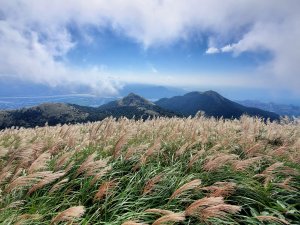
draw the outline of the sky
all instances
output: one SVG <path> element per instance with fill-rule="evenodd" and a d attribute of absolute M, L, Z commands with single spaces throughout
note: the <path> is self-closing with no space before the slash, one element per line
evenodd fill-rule
<path fill-rule="evenodd" d="M 187 90 L 216 90 L 233 98 L 276 100 L 300 103 L 300 0 L 294 0 L 135 0 L 22 0 L 0 0 L 0 77 L 46 85 L 53 87 L 61 85 L 82 85 L 90 87 L 90 91 L 100 96 L 115 96 L 123 86 L 131 83 L 178 87 Z"/>

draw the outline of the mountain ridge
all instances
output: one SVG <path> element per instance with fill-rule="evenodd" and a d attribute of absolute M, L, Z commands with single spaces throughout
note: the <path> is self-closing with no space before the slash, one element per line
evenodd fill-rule
<path fill-rule="evenodd" d="M 282 116 L 288 116 L 290 117 L 297 116 L 295 117 L 300 116 L 300 106 L 291 104 L 284 104 L 271 102 L 265 103 L 267 102 L 262 102 L 255 100 L 245 100 L 241 101 L 236 101 L 240 104 L 249 107 L 253 107 L 268 111 L 273 112 Z"/>
<path fill-rule="evenodd" d="M 4 110 L 0 111 L 0 129 L 14 126 L 23 127 L 28 127 L 43 126 L 47 123 L 49 125 L 90 122 L 99 121 L 111 116 L 117 118 L 123 117 L 139 119 L 144 119 L 156 117 L 181 117 L 194 116 L 199 111 L 204 111 L 207 116 L 213 116 L 219 118 L 237 118 L 244 114 L 252 116 L 258 116 L 275 120 L 280 118 L 277 114 L 253 108 L 243 106 L 224 97 L 218 93 L 212 90 L 204 92 L 191 92 L 181 96 L 175 96 L 171 98 L 162 98 L 154 103 L 138 95 L 131 93 L 122 98 L 97 107 L 93 107 L 62 103 L 44 103 L 37 106 L 15 110 Z"/>
<path fill-rule="evenodd" d="M 199 111 L 204 111 L 207 116 L 213 116 L 219 118 L 221 117 L 226 118 L 239 118 L 241 115 L 246 114 L 250 116 L 257 116 L 265 118 L 269 118 L 272 120 L 278 120 L 280 116 L 274 113 L 262 110 L 255 108 L 243 106 L 224 97 L 215 91 L 210 90 L 203 92 L 191 92 L 186 94 L 182 96 L 175 96 L 171 98 L 164 98 L 159 100 L 154 103 L 163 108 L 171 110 L 182 114 L 185 116 L 193 116 Z"/>
<path fill-rule="evenodd" d="M 134 106 L 141 107 L 145 106 L 148 107 L 156 104 L 136 94 L 131 92 L 126 96 L 120 99 L 104 104 L 98 107 L 101 108 L 113 107 L 124 106 Z"/>
<path fill-rule="evenodd" d="M 123 117 L 140 119 L 144 119 L 163 116 L 166 117 L 181 116 L 168 110 L 163 109 L 151 102 L 135 94 L 131 94 L 122 99 L 111 102 L 99 107 L 82 106 L 74 104 L 58 103 L 44 103 L 37 106 L 15 110 L 0 110 L 0 129 L 2 129 L 14 126 L 23 127 L 27 127 L 44 126 L 45 124 L 52 125 L 72 123 L 78 123 L 99 121 L 111 116 L 117 118 Z"/>

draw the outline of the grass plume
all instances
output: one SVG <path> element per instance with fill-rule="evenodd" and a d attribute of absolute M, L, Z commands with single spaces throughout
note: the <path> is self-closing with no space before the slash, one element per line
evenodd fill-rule
<path fill-rule="evenodd" d="M 74 219 L 79 218 L 83 216 L 85 212 L 85 207 L 83 206 L 75 206 L 67 209 L 62 212 L 60 212 L 57 216 L 52 219 L 51 224 L 54 224 L 60 222 L 72 222 Z"/>
<path fill-rule="evenodd" d="M 39 127 L 27 129 L 23 128 L 12 128 L 0 131 L 0 224 L 13 224 L 19 222 L 25 224 L 123 224 L 127 225 L 162 224 L 298 224 L 300 217 L 299 195 L 300 153 L 300 121 L 280 122 L 272 122 L 245 116 L 235 120 L 210 118 L 200 115 L 193 118 L 155 118 L 147 120 L 131 120 L 124 118 L 107 118 L 102 121 L 80 124 Z"/>
<path fill-rule="evenodd" d="M 199 186 L 201 185 L 201 181 L 200 179 L 197 179 L 193 180 L 185 184 L 176 190 L 174 192 L 171 196 L 170 199 L 171 200 L 178 197 L 179 196 L 184 192 L 188 190 L 190 190 L 194 189 Z"/>

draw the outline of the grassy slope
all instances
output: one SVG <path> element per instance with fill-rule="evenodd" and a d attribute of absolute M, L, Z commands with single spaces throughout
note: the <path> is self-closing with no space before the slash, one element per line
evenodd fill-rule
<path fill-rule="evenodd" d="M 51 220 L 61 212 L 73 206 L 84 206 L 86 212 L 79 218 L 68 218 L 82 224 L 121 224 L 131 219 L 149 225 L 162 216 L 144 211 L 151 208 L 163 209 L 178 213 L 183 212 L 194 202 L 207 196 L 215 197 L 222 196 L 227 205 L 241 206 L 241 211 L 237 213 L 225 213 L 226 209 L 219 208 L 222 218 L 208 215 L 214 211 L 204 210 L 207 206 L 198 209 L 199 215 L 186 215 L 182 224 L 213 224 L 278 224 L 282 223 L 299 224 L 300 218 L 300 176 L 300 129 L 299 124 L 273 123 L 266 124 L 257 119 L 243 117 L 239 120 L 220 121 L 201 117 L 192 119 L 159 119 L 142 122 L 123 119 L 119 121 L 107 119 L 101 122 L 77 125 L 15 130 L 11 129 L 0 132 L 0 224 L 49 224 Z M 40 181 L 50 179 L 51 175 L 36 176 L 38 171 L 49 171 L 53 172 L 64 171 L 64 175 L 28 194 L 28 190 Z M 170 201 L 171 194 L 183 185 L 196 179 L 201 179 L 201 186 L 183 192 Z M 49 191 L 55 184 L 67 178 L 70 180 L 61 184 L 58 190 L 50 193 Z M 158 175 L 160 179 L 149 186 L 149 181 Z M 99 189 L 105 185 L 103 195 L 99 197 Z M 94 176 L 102 174 L 102 177 L 93 182 Z M 28 178 L 24 184 L 15 182 Z M 143 194 L 146 185 L 150 193 Z M 217 182 L 228 182 L 215 185 L 210 187 Z M 238 165 L 244 165 L 242 169 L 238 169 Z M 91 162 L 85 163 L 89 156 Z M 107 164 L 102 160 L 107 159 Z M 180 155 L 178 149 L 182 150 Z"/>

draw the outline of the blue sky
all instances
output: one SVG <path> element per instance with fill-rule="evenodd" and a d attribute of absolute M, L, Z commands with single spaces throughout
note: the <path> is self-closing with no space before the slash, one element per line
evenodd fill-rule
<path fill-rule="evenodd" d="M 216 0 L 146 0 L 142 1 L 136 0 L 88 0 L 65 1 L 53 0 L 50 5 L 46 0 L 37 1 L 31 0 L 0 0 L 0 54 L 6 56 L 0 62 L 0 76 L 51 86 L 68 85 L 84 85 L 100 96 L 117 95 L 122 86 L 133 83 L 170 86 L 192 90 L 216 90 L 233 99 L 255 99 L 297 102 L 300 98 L 300 68 L 298 64 L 300 56 L 300 26 L 300 1 L 292 0 L 245 0 L 241 1 L 225 0 L 221 3 Z"/>
<path fill-rule="evenodd" d="M 72 35 L 75 39 L 80 41 L 75 48 L 68 52 L 67 59 L 71 65 L 80 65 L 80 67 L 90 67 L 94 65 L 99 65 L 108 71 L 117 72 L 127 72 L 132 71 L 136 73 L 167 73 L 171 74 L 175 72 L 183 75 L 186 73 L 195 75 L 200 72 L 206 73 L 219 72 L 228 72 L 251 71 L 252 68 L 260 64 L 266 57 L 264 53 L 256 54 L 243 54 L 238 57 L 233 57 L 229 54 L 223 54 L 209 55 L 205 53 L 207 49 L 207 38 L 203 37 L 192 37 L 191 40 L 179 41 L 166 46 L 162 46 L 146 49 L 142 48 L 140 44 L 109 29 L 102 31 L 92 31 L 90 34 L 98 39 L 91 43 L 86 43 L 81 39 L 80 35 L 72 29 Z"/>

